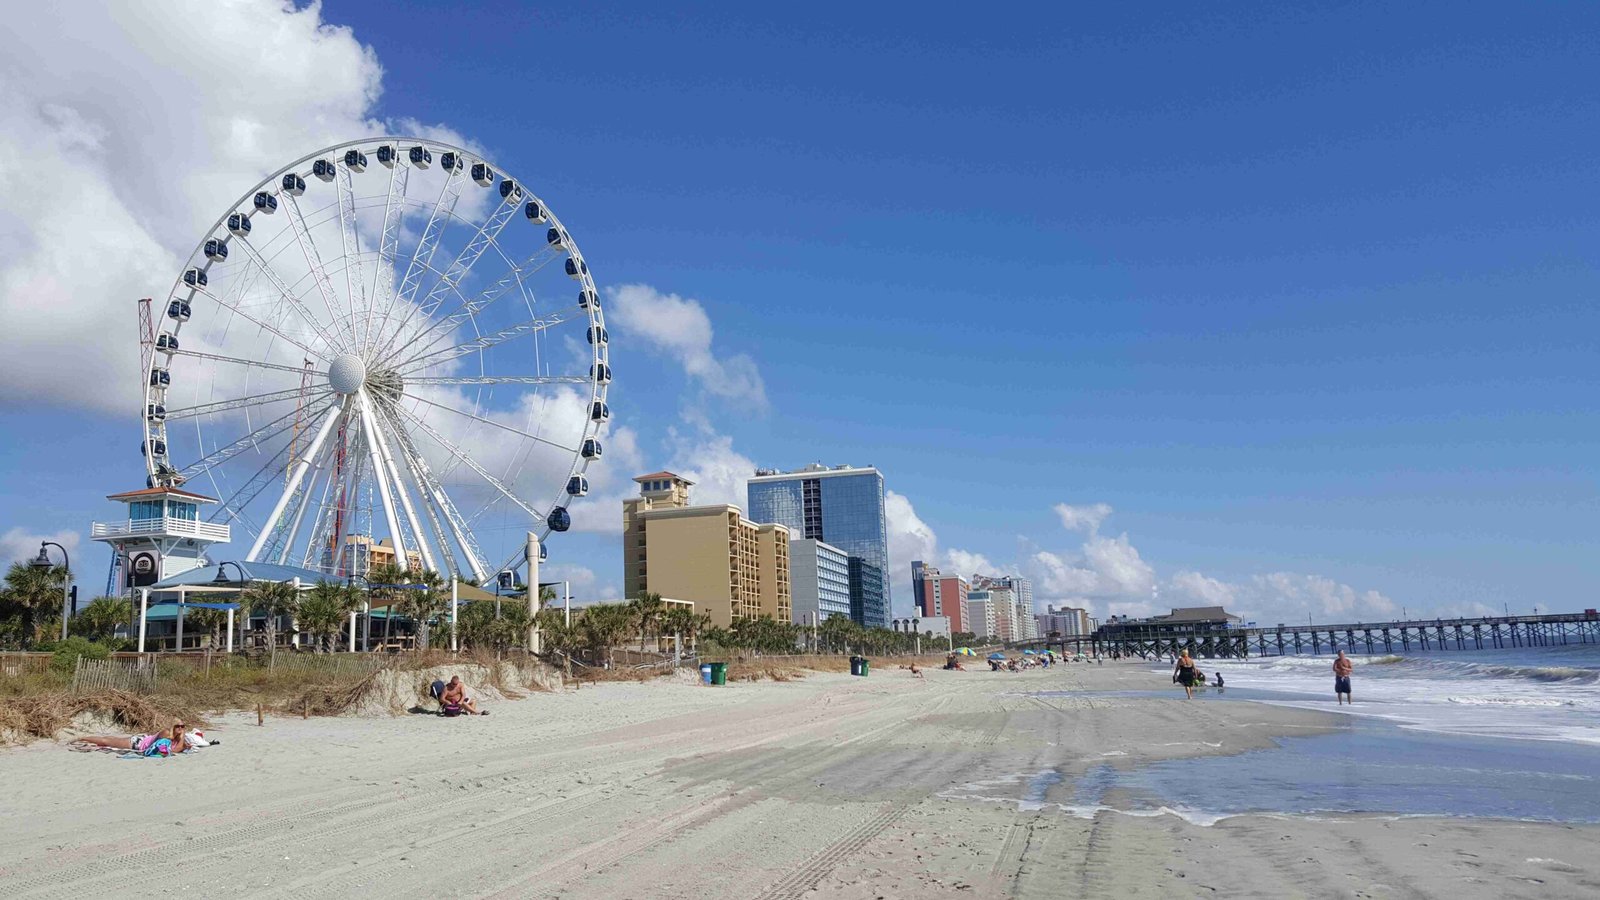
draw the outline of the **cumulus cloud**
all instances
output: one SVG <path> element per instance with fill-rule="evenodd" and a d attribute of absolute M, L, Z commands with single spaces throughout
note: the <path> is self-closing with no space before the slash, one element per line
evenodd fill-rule
<path fill-rule="evenodd" d="M 1142 602 L 1148 598 L 1156 582 L 1155 570 L 1143 559 L 1125 533 L 1114 538 L 1094 536 L 1085 542 L 1076 556 L 1040 550 L 1031 557 L 1037 579 L 1036 596 L 1055 597 L 1085 597 L 1094 599 Z"/>
<path fill-rule="evenodd" d="M 219 3 L 185 0 L 159 4 L 45 4 L 32 7 L 0 35 L 0 160 L 0 255 L 0 331 L 13 338 L 12 399 L 129 412 L 138 402 L 139 377 L 134 302 L 141 296 L 160 297 L 170 288 L 186 255 L 221 211 L 221 202 L 307 150 L 384 129 L 369 117 L 383 74 L 373 52 L 346 29 L 322 22 L 320 6 L 273 2 Z M 115 60 L 115 77 L 108 77 L 107 60 Z"/>
<path fill-rule="evenodd" d="M 698 504 L 731 504 L 747 510 L 747 495 L 746 484 L 756 468 L 754 461 L 734 448 L 732 436 L 711 433 L 701 428 L 691 435 L 673 431 L 668 440 L 674 448 L 666 468 L 696 483 L 691 490 L 691 502 Z"/>
<path fill-rule="evenodd" d="M 66 547 L 70 554 L 78 548 L 80 537 L 76 532 L 66 531 L 44 534 L 30 532 L 20 527 L 13 527 L 0 535 L 0 571 L 14 562 L 30 560 L 37 556 L 42 541 L 51 541 Z M 60 563 L 59 551 L 52 547 L 49 552 L 53 561 Z M 75 568 L 75 578 L 81 573 Z"/>
<path fill-rule="evenodd" d="M 713 350 L 713 327 L 704 308 L 698 300 L 660 291 L 645 284 L 627 284 L 610 290 L 610 321 L 650 348 L 675 360 L 694 383 L 707 393 L 754 409 L 765 409 L 767 405 L 764 383 L 754 360 L 747 354 Z"/>
<path fill-rule="evenodd" d="M 1227 583 L 1192 572 L 1179 572 L 1173 579 L 1171 587 L 1181 598 L 1211 605 L 1228 605 L 1230 611 L 1267 624 L 1282 621 L 1295 621 L 1308 616 L 1326 622 L 1386 618 L 1399 611 L 1398 603 L 1375 589 L 1362 590 L 1321 575 L 1280 572 L 1253 575 L 1236 583 Z"/>
<path fill-rule="evenodd" d="M 888 579 L 902 588 L 893 594 L 902 608 L 897 614 L 909 611 L 914 598 L 908 583 L 912 561 L 920 560 L 932 564 L 947 573 L 969 576 L 978 572 L 989 574 L 996 572 L 996 568 L 984 555 L 958 548 L 941 549 L 934 529 L 921 519 L 908 498 L 892 490 L 885 490 L 885 514 L 888 537 L 889 565 Z"/>
<path fill-rule="evenodd" d="M 1281 572 L 1258 574 L 1231 581 L 1191 570 L 1180 570 L 1163 580 L 1150 563 L 1144 560 L 1126 532 L 1113 538 L 1097 533 L 1113 510 L 1108 504 L 1071 505 L 1062 503 L 1053 507 L 1066 531 L 1088 533 L 1076 554 L 1036 548 L 1025 561 L 1024 571 L 1036 579 L 1036 602 L 1090 608 L 1097 614 L 1142 616 L 1166 612 L 1172 606 L 1223 606 L 1236 615 L 1265 622 L 1302 620 L 1309 614 L 1320 622 L 1388 616 L 1398 609 L 1396 602 L 1374 589 L 1362 590 L 1321 575 Z"/>
<path fill-rule="evenodd" d="M 1114 511 L 1108 504 L 1100 503 L 1078 506 L 1062 503 L 1054 505 L 1054 510 L 1060 519 L 1064 528 L 1070 531 L 1085 531 L 1091 533 L 1097 532 L 1101 524 Z"/>

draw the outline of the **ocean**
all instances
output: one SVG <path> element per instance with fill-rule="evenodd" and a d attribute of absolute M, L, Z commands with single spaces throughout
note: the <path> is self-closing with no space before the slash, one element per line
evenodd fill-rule
<path fill-rule="evenodd" d="M 1198 660 L 1208 678 L 1221 671 L 1229 694 L 1258 701 L 1386 719 L 1404 727 L 1442 733 L 1600 745 L 1600 645 L 1588 644 L 1503 650 L 1415 652 L 1403 655 L 1352 655 L 1354 706 L 1337 707 L 1333 693 L 1332 656 L 1263 657 L 1244 660 Z"/>
<path fill-rule="evenodd" d="M 1091 817 L 1116 797 L 1116 809 L 1132 815 L 1175 814 L 1202 825 L 1243 813 L 1314 815 L 1354 813 L 1407 816 L 1438 815 L 1600 824 L 1600 644 L 1507 650 L 1448 651 L 1381 656 L 1352 655 L 1354 706 L 1337 706 L 1333 692 L 1332 655 L 1196 661 L 1209 678 L 1221 671 L 1227 686 L 1202 690 L 1195 703 L 1251 701 L 1346 714 L 1345 725 L 1329 735 L 1278 738 L 1274 748 L 1236 754 L 1123 766 L 1108 760 L 1073 778 L 1054 768 L 965 787 L 954 794 L 1010 797 L 1022 808 L 1055 808 L 1072 815 Z M 1168 690 L 1106 692 L 1120 696 L 1183 697 L 1175 684 Z"/>

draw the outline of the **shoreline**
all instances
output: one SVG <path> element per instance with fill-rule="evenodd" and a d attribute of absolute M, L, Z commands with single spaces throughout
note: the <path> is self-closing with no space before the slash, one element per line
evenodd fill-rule
<path fill-rule="evenodd" d="M 796 681 L 708 688 L 670 681 L 604 684 L 495 704 L 487 718 L 445 720 L 430 716 L 270 719 L 258 729 L 252 715 L 216 719 L 223 746 L 165 762 L 68 753 L 51 741 L 0 751 L 12 783 L 12 814 L 0 827 L 0 872 L 13 896 L 148 895 L 229 885 L 232 894 L 373 893 L 407 896 L 785 896 L 895 897 L 1058 896 L 1062 893 L 1189 896 L 1199 884 L 1248 896 L 1415 896 L 1448 891 L 1457 897 L 1580 896 L 1600 884 L 1590 850 L 1600 826 L 1427 815 L 1231 813 L 1205 825 L 1139 809 L 1151 770 L 1181 786 L 1209 783 L 1206 767 L 1235 765 L 1300 734 L 1341 741 L 1350 718 L 1254 702 L 1105 696 L 1104 691 L 1160 688 L 1142 663 L 1122 662 L 1013 673 L 875 670 L 869 678 L 817 673 Z M 1093 787 L 1106 807 L 1077 818 L 1049 807 Z M 473 859 L 465 871 L 437 865 L 440 846 Z"/>

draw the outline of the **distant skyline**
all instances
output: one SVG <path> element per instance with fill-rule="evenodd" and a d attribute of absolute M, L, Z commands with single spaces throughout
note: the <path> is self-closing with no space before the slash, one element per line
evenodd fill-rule
<path fill-rule="evenodd" d="M 141 485 L 134 300 L 165 294 L 189 251 L 238 193 L 284 163 L 322 146 L 367 134 L 420 132 L 473 147 L 535 182 L 577 236 L 605 294 L 615 377 L 605 455 L 543 571 L 587 598 L 621 596 L 620 505 L 638 474 L 667 468 L 696 481 L 694 501 L 743 504 L 753 469 L 872 464 L 885 478 L 893 615 L 910 613 L 913 558 L 952 572 L 1018 572 L 1034 580 L 1035 605 L 1087 606 L 1098 617 L 1212 603 L 1261 622 L 1585 608 L 1597 603 L 1600 453 L 1595 335 L 1600 332 L 1599 68 L 1600 8 L 1449 6 L 1026 8 L 999 15 L 809 5 L 802 10 L 462 4 L 444 18 L 436 4 L 188 3 L 132 9 L 114 3 L 31 6 L 1 35 L 0 332 L 8 337 L 7 390 L 0 401 L 0 557 L 32 556 L 43 537 L 69 545 L 85 599 L 102 590 L 108 554 L 87 539 L 88 522 L 116 514 L 105 495 Z"/>

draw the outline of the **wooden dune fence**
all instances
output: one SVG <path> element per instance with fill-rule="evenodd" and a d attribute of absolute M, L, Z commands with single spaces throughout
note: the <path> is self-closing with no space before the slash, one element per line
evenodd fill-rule
<path fill-rule="evenodd" d="M 154 689 L 157 675 L 154 666 L 141 666 L 137 661 L 111 660 L 94 660 L 80 656 L 75 667 L 72 687 L 73 693 L 91 693 L 109 690 L 118 690 L 136 693 L 147 693 Z"/>

